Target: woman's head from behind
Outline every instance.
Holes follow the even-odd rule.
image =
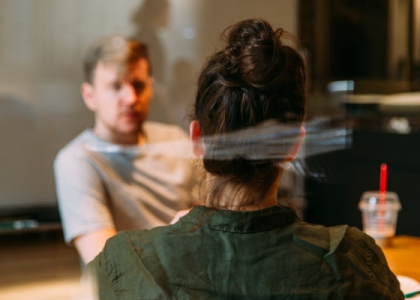
[[[211,56],[200,74],[194,110],[194,119],[199,126],[200,134],[204,139],[204,156],[203,161],[205,169],[215,179],[210,191],[211,197],[217,204],[224,189],[229,186],[243,191],[240,195],[247,194],[244,204],[258,205],[258,201],[264,196],[278,176],[280,158],[271,156],[255,158],[248,154],[250,140],[248,131],[265,123],[270,122],[299,128],[305,115],[306,99],[306,69],[303,59],[296,50],[284,43],[283,38],[292,37],[281,29],[274,30],[269,23],[260,19],[248,19],[240,22],[228,28],[224,35],[226,42],[225,48]],[[238,131],[245,134],[239,135],[233,134],[234,140],[230,134]],[[214,155],[214,153],[230,153],[227,155]]]

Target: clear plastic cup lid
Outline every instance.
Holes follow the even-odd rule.
[[[379,191],[365,191],[362,195],[358,206],[360,210],[374,210],[382,201],[386,209],[399,210],[401,209],[401,206],[398,195],[394,192],[388,191],[387,190],[383,196]]]

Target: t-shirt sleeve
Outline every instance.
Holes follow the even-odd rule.
[[[58,202],[65,240],[68,243],[76,237],[99,229],[115,228],[107,201],[107,193],[102,179],[98,170],[90,159],[81,152],[73,153],[69,151],[62,151],[58,155],[54,163],[54,169]]]

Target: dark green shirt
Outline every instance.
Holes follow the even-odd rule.
[[[293,210],[276,206],[256,211],[240,212],[213,209],[202,206],[195,206],[191,212],[174,225],[155,228],[151,230],[131,231],[122,232],[108,240],[104,249],[86,269],[86,276],[93,275],[97,282],[100,299],[244,299],[256,300],[261,299],[356,299],[388,300],[404,299],[397,280],[388,267],[384,255],[372,238],[355,228],[345,226],[327,227],[309,224],[298,220]]]

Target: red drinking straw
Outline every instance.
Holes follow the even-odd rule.
[[[380,193],[379,202],[379,229],[382,230],[384,226],[384,220],[385,200],[386,191],[387,177],[387,164],[383,163],[382,162],[380,169],[380,185],[379,189]]]
[[[380,192],[381,194],[386,192],[387,176],[387,164],[383,163],[381,164],[380,173]]]

